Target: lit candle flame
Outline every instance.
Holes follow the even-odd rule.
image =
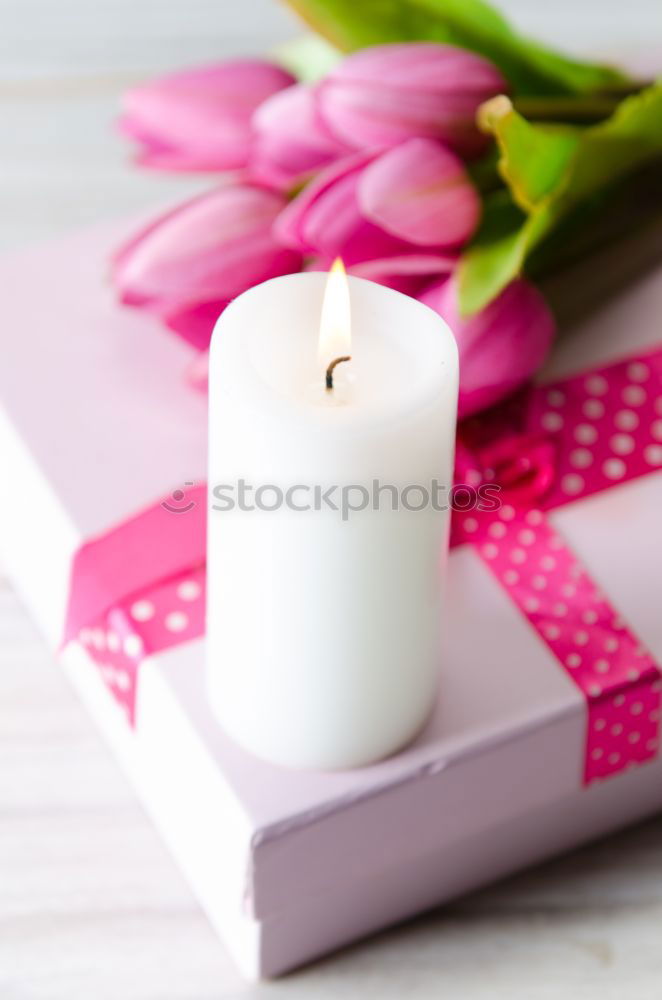
[[[351,351],[351,321],[349,287],[343,261],[337,257],[332,266],[328,276],[324,294],[321,313],[319,343],[319,360],[325,369],[336,359],[349,355]]]

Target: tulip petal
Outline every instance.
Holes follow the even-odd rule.
[[[326,168],[283,210],[275,224],[274,233],[281,242],[302,252],[332,257],[341,255],[346,264],[375,257],[389,256],[407,249],[408,245],[365,220],[361,213],[357,199],[357,187],[362,168],[372,159],[372,154],[360,153],[346,157]]]
[[[146,305],[153,303],[193,306],[197,303],[227,301],[254,284],[274,276],[299,270],[301,262],[300,254],[278,244],[272,234],[272,224],[285,202],[277,193],[253,186],[228,184],[176,208],[145,228],[115,255],[113,278],[123,301],[129,304]]]
[[[303,85],[296,85],[283,90],[264,101],[254,114],[252,121],[254,135],[249,162],[249,166],[252,176],[261,182],[280,189],[289,188],[304,179],[314,171],[346,154],[349,147],[333,137],[317,113],[315,98],[312,89]]]
[[[320,112],[333,134],[355,148],[385,148],[417,135],[438,138],[464,155],[474,155],[486,146],[486,138],[479,133],[475,123],[475,112],[481,103],[499,93],[507,92],[508,85],[497,69],[486,59],[458,47],[428,42],[410,42],[369,47],[352,54],[331,72],[318,89],[318,103]]]
[[[364,260],[350,264],[347,268],[348,273],[394,289],[416,298],[426,288],[430,286],[431,279],[450,274],[457,265],[458,257],[454,255],[431,252],[425,253],[412,251],[398,255],[382,258]],[[305,271],[328,271],[333,264],[334,256],[316,256],[308,260],[304,267]]]
[[[449,274],[457,264],[457,257],[431,253],[425,254],[416,252],[392,257],[359,262],[349,268],[350,273],[389,287],[411,296],[416,297],[430,282],[430,277]]]
[[[291,74],[269,62],[253,59],[235,60],[167,75],[130,90],[125,95],[119,126],[121,131],[140,142],[143,147],[139,162],[154,167],[169,167],[172,163],[179,169],[204,170],[234,169],[245,165],[248,157],[252,131],[250,123],[253,112],[266,98],[295,82]]]
[[[459,416],[464,418],[489,406],[511,393],[529,379],[545,361],[554,335],[554,320],[545,300],[534,286],[522,279],[513,282],[481,312],[471,317],[460,317],[458,306],[456,277],[432,284],[419,296],[420,300],[438,312],[451,328],[457,342],[460,360]]]
[[[177,303],[165,303],[155,304],[153,311],[167,327],[177,333],[192,346],[202,351],[208,347],[214,327],[218,318],[228,304],[226,300],[197,303],[189,305]]]
[[[417,245],[458,246],[466,242],[475,230],[480,215],[480,200],[459,158],[433,140],[416,138],[411,139],[384,153],[366,167],[361,176],[358,192],[358,200],[364,215],[373,222],[392,234]]]
[[[191,387],[201,392],[207,392],[208,388],[209,366],[209,351],[205,350],[198,355],[188,367],[186,373],[186,378]]]
[[[369,260],[355,264],[352,268],[352,273],[370,280],[378,281],[380,276],[392,274],[398,274],[414,276],[448,274],[452,271],[457,264],[458,257],[450,254],[446,255],[430,253],[412,253],[392,257]]]

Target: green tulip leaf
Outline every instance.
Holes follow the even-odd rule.
[[[455,45],[475,52],[491,60],[502,72],[516,95],[569,95],[606,90],[621,89],[629,82],[622,73],[613,68],[569,58],[517,33],[497,11],[483,0],[343,0],[286,0],[289,4],[313,29],[341,51],[349,52],[371,45],[411,41],[433,41]]]
[[[461,314],[468,315],[477,312],[493,300],[511,280],[522,272],[529,251],[536,244],[539,216],[527,216],[515,204],[506,189],[490,194],[484,201],[482,221],[479,230],[470,247],[463,255],[459,268],[459,301]]]
[[[538,125],[532,124],[514,110],[512,103],[506,96],[500,96],[485,103],[479,110],[478,118],[481,130],[496,137],[499,154],[498,170],[510,190],[515,203],[526,212],[533,210],[544,198],[553,193],[570,162],[581,140],[582,133],[579,129],[566,126]]]
[[[507,212],[494,195],[485,199],[482,225],[463,257],[460,267],[460,306],[463,314],[473,313],[491,301],[512,279],[521,274],[532,251],[549,236],[569,214],[616,185],[647,164],[662,157],[662,81],[621,102],[613,116],[600,124],[582,129],[529,123],[516,112],[508,99],[500,97],[486,103],[479,113],[480,125],[495,138],[500,153],[498,168],[514,203],[512,212]]]

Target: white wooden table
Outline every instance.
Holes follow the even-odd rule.
[[[252,996],[324,998],[503,1000],[659,1000],[662,995],[662,820],[654,821],[381,935],[275,984],[249,986],[239,978],[111,757],[9,587],[0,583],[0,1000],[206,1000]],[[257,53],[292,34],[292,21],[274,0],[60,0],[0,0],[0,249],[10,249],[110,215],[126,214],[200,188],[205,182],[138,174],[128,168],[126,152],[110,128],[120,91],[133,81],[155,72],[234,53]],[[632,0],[628,3],[512,0],[505,5],[527,29],[559,42],[571,37],[574,49],[636,50],[638,41],[662,32],[658,0]]]

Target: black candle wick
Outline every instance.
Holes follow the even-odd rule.
[[[325,382],[327,390],[333,390],[333,376],[334,370],[338,364],[350,361],[352,356],[342,356],[333,360],[329,365],[326,370]]]

